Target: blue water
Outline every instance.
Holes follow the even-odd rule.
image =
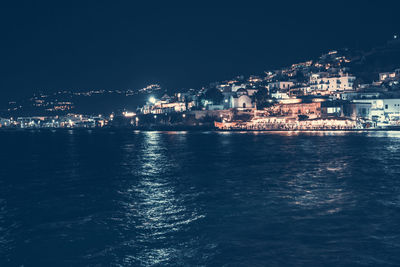
[[[345,133],[341,132],[293,133],[140,132],[101,130],[0,131],[0,266],[166,266],[355,266],[400,266],[400,132]]]

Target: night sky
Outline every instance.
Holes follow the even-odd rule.
[[[315,57],[328,50],[346,47],[355,48],[366,48],[383,43],[399,30],[400,21],[398,1],[377,1],[373,4],[347,1],[289,2],[281,1],[275,4],[244,1],[240,4],[225,2],[219,4],[199,1],[195,4],[188,0],[185,4],[166,1],[162,4],[155,2],[139,4],[134,1],[80,1],[2,1],[0,14],[1,40],[0,95],[3,100],[30,94],[39,90],[49,92],[61,89],[116,89],[139,88],[156,81],[166,88],[197,88],[214,81],[228,79],[240,74],[258,74],[264,71]]]

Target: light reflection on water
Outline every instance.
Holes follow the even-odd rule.
[[[333,179],[328,175],[324,177],[325,171],[334,172],[346,171],[341,167],[333,168],[322,166],[321,167],[310,171],[297,174],[292,180],[288,181],[287,187],[288,193],[283,195],[289,196],[289,203],[298,207],[314,211],[318,211],[319,215],[330,213],[335,213],[341,211],[345,202],[347,205],[352,204],[351,193],[348,188],[345,181],[339,182],[335,179]],[[336,176],[332,173],[331,176]]]
[[[383,137],[396,138],[400,138],[400,131],[370,131],[372,132],[368,132],[368,136],[373,137]]]
[[[139,162],[137,166],[136,175],[140,180],[126,190],[121,192],[124,200],[121,204],[126,212],[127,224],[132,223],[134,226],[126,225],[127,229],[134,227],[138,233],[132,245],[136,248],[137,253],[130,255],[126,255],[122,263],[127,264],[138,263],[145,265],[163,264],[172,260],[182,253],[181,250],[184,243],[190,241],[189,239],[179,244],[171,245],[168,239],[175,232],[184,231],[185,228],[189,228],[191,223],[204,217],[205,216],[195,211],[187,211],[184,201],[186,196],[176,197],[175,187],[176,183],[170,176],[171,170],[177,167],[172,161],[169,161],[165,147],[164,140],[162,140],[163,134],[159,132],[146,132],[143,136],[142,148],[138,153]],[[186,132],[166,132],[165,134],[175,134],[184,135]]]
[[[0,159],[3,164],[0,172],[0,265],[55,266],[61,263],[70,266],[178,266],[292,266],[395,265],[399,262],[400,232],[398,225],[400,210],[400,134],[396,132],[198,132],[172,131],[162,132],[78,131],[0,133]],[[11,260],[4,264],[3,258]]]
[[[248,134],[255,135],[269,135],[288,136],[297,136],[301,135],[310,136],[342,136],[354,134],[366,133],[368,132],[362,131],[340,131],[336,130],[338,131],[219,131],[216,133],[223,134],[245,134],[250,135]]]
[[[10,211],[9,211],[5,200],[4,199],[0,199],[0,251],[4,252],[12,250],[12,249],[14,245],[11,238],[10,233],[12,229],[15,225],[6,226],[6,220],[9,215]]]

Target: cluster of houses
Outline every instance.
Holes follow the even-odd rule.
[[[274,128],[291,129],[316,128],[320,125],[325,128],[380,128],[400,126],[400,68],[389,72],[380,73],[376,80],[371,83],[364,84],[357,79],[347,66],[352,61],[336,51],[331,51],[321,56],[318,60],[294,64],[288,68],[267,72],[262,76],[251,76],[247,79],[241,77],[231,80],[212,84],[207,88],[178,93],[173,96],[165,95],[159,99],[152,98],[139,110],[137,114],[160,114],[179,113],[194,114],[198,117],[210,115],[216,118],[216,127],[225,129],[234,128],[267,129]],[[218,97],[207,97],[207,90],[212,90]],[[237,119],[238,114],[247,114],[247,120]]]
[[[27,129],[38,128],[89,128],[102,127],[108,124],[110,117],[106,118],[100,115],[96,116],[81,115],[73,114],[62,116],[43,116],[21,117],[5,119],[6,118],[0,118],[0,127],[19,128]]]

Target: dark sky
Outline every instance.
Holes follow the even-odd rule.
[[[240,74],[248,75],[314,57],[330,49],[349,47],[361,48],[381,44],[399,30],[400,21],[398,1],[377,1],[373,3],[348,1],[298,1],[294,3],[287,1],[268,1],[260,2],[242,1],[241,5],[230,2],[217,3],[197,1],[188,1],[184,4],[168,1],[162,3],[147,1],[145,5],[133,1],[81,1],[9,1],[0,3],[1,59],[0,95],[3,100],[30,94],[38,90],[49,91],[64,89],[110,88],[115,89],[138,88],[157,81],[167,88],[196,88],[213,81],[227,79]]]

